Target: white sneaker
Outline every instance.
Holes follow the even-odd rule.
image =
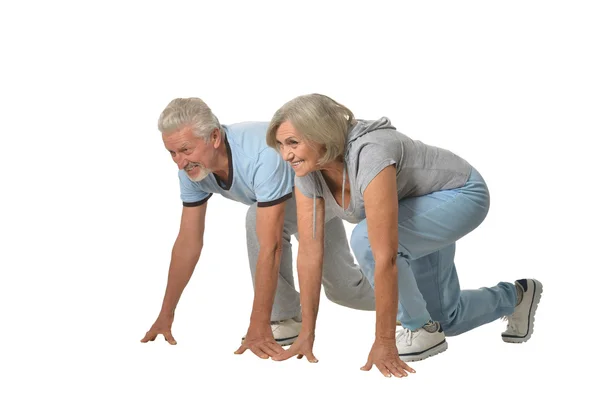
[[[443,352],[447,349],[448,345],[445,339],[445,335],[439,322],[430,322],[424,326],[414,331],[404,328],[400,328],[396,335],[396,343],[401,360],[406,362],[417,361],[425,359]]]
[[[301,320],[297,320],[295,317],[291,319],[283,320],[284,321],[271,322],[271,326],[275,340],[278,343],[283,346],[290,345],[293,343],[298,336],[302,326]]]
[[[293,318],[280,321],[271,321],[271,327],[275,341],[279,344],[283,346],[291,345],[295,340],[298,336],[302,325],[300,318]],[[245,337],[246,336],[242,337],[242,342],[244,341]]]
[[[509,322],[506,330],[502,335],[503,341],[510,343],[522,343],[528,341],[532,334],[534,329],[534,318],[541,296],[543,289],[542,283],[534,279],[522,279],[515,282],[517,289],[522,288],[523,295],[521,301],[516,307],[512,315],[503,318]]]

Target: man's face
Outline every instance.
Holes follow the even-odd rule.
[[[178,131],[167,135],[163,135],[163,141],[173,160],[178,166],[179,170],[183,169],[191,181],[200,181],[206,177],[212,172],[211,168],[213,164],[216,154],[216,150],[213,146],[212,134],[208,143],[193,134],[193,130],[189,127],[185,127]]]

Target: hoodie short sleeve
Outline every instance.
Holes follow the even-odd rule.
[[[388,146],[377,143],[365,143],[358,154],[357,167],[356,183],[362,196],[370,183],[382,170],[391,165],[398,164],[399,162],[397,151],[397,149],[392,146]]]
[[[312,199],[313,195],[319,198],[323,197],[322,187],[315,172],[313,172],[301,177],[295,175],[295,184],[298,188],[303,195]]]

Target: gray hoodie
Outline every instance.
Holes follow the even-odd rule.
[[[324,198],[326,212],[331,212],[335,215],[351,223],[357,223],[366,218],[363,197],[366,188],[376,175],[389,165],[395,165],[398,199],[429,194],[436,191],[461,187],[466,183],[472,168],[466,161],[449,151],[414,140],[397,131],[388,118],[384,117],[377,120],[358,120],[348,135],[345,153],[345,165],[350,180],[342,185],[349,184],[351,196],[349,207],[345,210],[339,206],[327,185],[320,171],[312,172],[302,177],[295,176],[295,184],[303,194],[316,200],[316,197]]]

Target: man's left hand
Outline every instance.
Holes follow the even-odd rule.
[[[237,354],[243,354],[248,349],[257,356],[263,359],[267,359],[285,351],[276,341],[275,342],[270,324],[262,325],[257,326],[250,323],[246,336],[241,345],[234,353]]]

